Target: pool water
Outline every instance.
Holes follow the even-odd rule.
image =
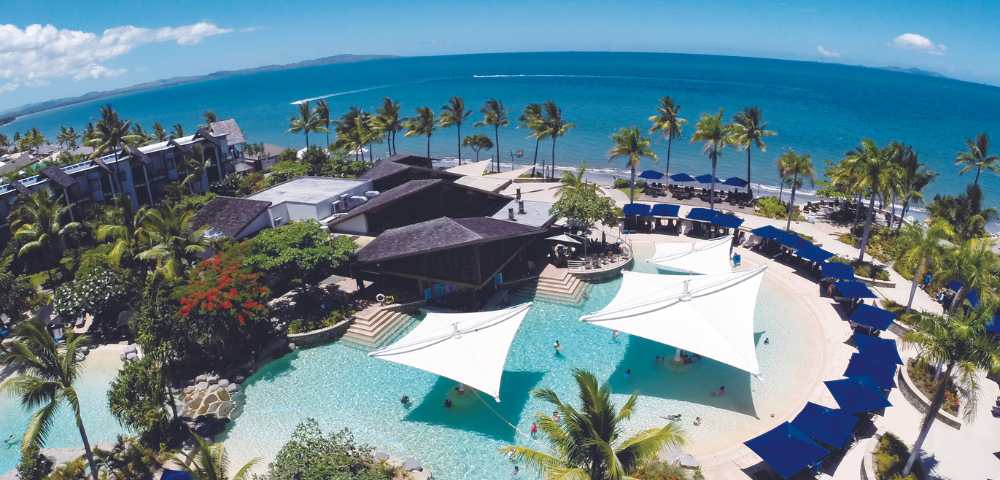
[[[793,302],[790,306],[782,287],[765,275],[757,305],[755,324],[763,381],[752,378],[750,374],[706,358],[681,373],[654,365],[654,357],[674,355],[674,348],[622,333],[615,341],[610,330],[579,321],[581,315],[601,309],[616,295],[622,279],[594,285],[581,308],[538,301],[534,304],[513,341],[501,384],[500,403],[483,394],[456,395],[453,381],[413,368],[368,357],[367,352],[342,342],[294,353],[265,367],[244,384],[248,400],[243,414],[222,438],[236,467],[256,456],[269,462],[289,438],[296,425],[309,417],[317,419],[326,432],[349,428],[357,441],[402,458],[414,457],[433,471],[437,479],[493,478],[509,475],[514,465],[496,449],[509,445],[542,447],[526,436],[536,411],[552,413],[551,405],[530,395],[533,388],[550,387],[564,400],[577,404],[572,368],[585,368],[610,384],[618,406],[636,389],[641,395],[625,435],[662,426],[667,415],[681,414],[683,427],[691,441],[684,449],[693,455],[708,454],[749,439],[757,433],[771,413],[787,410],[813,385],[807,378],[810,352],[815,350],[818,331]],[[639,246],[635,271],[656,271],[643,261],[653,250]],[[709,395],[724,384],[727,394],[717,397]],[[564,348],[557,357],[552,346],[557,339]],[[405,393],[412,401],[407,407],[398,401]],[[442,408],[446,397],[454,401],[452,409]],[[622,377],[626,369],[632,369],[631,379]],[[703,418],[700,427],[692,424],[696,417]],[[532,472],[522,472],[523,477],[532,478]]]
[[[81,374],[75,389],[80,399],[83,420],[91,445],[101,441],[115,441],[118,434],[126,431],[111,413],[108,406],[107,392],[121,365],[120,361],[112,357],[91,354],[83,364]],[[20,460],[20,441],[28,426],[30,417],[34,412],[23,408],[18,397],[7,395],[0,395],[0,440],[6,440],[12,433],[18,442],[8,445],[0,442],[0,475],[15,468]],[[45,447],[64,448],[74,448],[82,445],[74,415],[68,405],[63,404],[60,408],[46,438]]]

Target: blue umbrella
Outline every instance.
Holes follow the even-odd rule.
[[[685,173],[675,174],[669,177],[675,182],[692,182],[696,179]]]
[[[710,209],[700,208],[692,208],[686,218],[692,220],[706,222],[710,222],[717,216],[718,212]]]
[[[712,183],[712,178],[713,178],[711,174],[706,174],[695,177],[697,181],[703,184],[708,184]],[[715,183],[720,184],[723,182],[719,179],[715,177]]]
[[[861,304],[853,313],[849,318],[849,320],[859,324],[865,325],[883,331],[887,330],[898,315],[892,312],[866,304]],[[867,297],[849,296],[845,293],[845,298],[875,298],[873,297]],[[836,284],[841,293],[845,292],[839,287],[847,282],[842,282]],[[860,290],[857,294],[861,295]]]
[[[747,185],[746,181],[737,177],[732,177],[727,179],[722,183],[725,185],[739,187],[744,187]]]
[[[748,447],[781,476],[787,478],[827,456],[829,452],[823,447],[814,442],[792,424],[786,422],[759,436],[743,443]]]
[[[725,214],[719,214],[713,219],[711,223],[718,226],[725,228],[738,228],[745,221],[733,215]]]
[[[658,180],[664,177],[664,173],[659,172],[654,170],[647,170],[642,172],[639,176],[639,178],[645,179]]]
[[[886,339],[859,334],[854,335],[859,352],[864,355],[882,362],[887,363],[902,365],[903,363],[898,351],[896,341],[891,339]]]
[[[992,324],[987,326],[987,330],[994,333],[1000,334],[1000,315],[995,315]]]
[[[838,262],[827,262],[822,265],[821,273],[825,277],[847,280],[852,281],[855,279],[853,268],[849,265]]]
[[[837,409],[832,409],[809,402],[797,416],[790,423],[806,435],[815,440],[820,441],[835,447],[842,446],[851,433],[854,426],[858,421],[857,417],[843,412]]]
[[[780,236],[787,233],[775,227],[770,225],[765,225],[767,226],[757,228],[752,230],[751,233],[766,239],[770,240],[774,240]]]
[[[813,246],[813,244],[799,235],[792,233],[787,233],[784,235],[778,236],[776,239],[779,243],[787,247],[798,250]]]
[[[192,476],[186,472],[166,469],[163,469],[161,476],[161,480],[192,480]]]
[[[834,285],[844,298],[850,299],[877,298],[875,294],[863,283],[858,281],[847,281],[845,282],[835,282]]]
[[[872,380],[879,388],[887,390],[893,388],[894,384],[893,379],[895,375],[897,365],[893,363],[883,363],[859,353],[853,353],[849,363],[843,375],[850,378],[865,375],[869,376]]]
[[[824,382],[841,409],[844,413],[852,414],[877,410],[892,406],[892,405],[872,379],[865,375],[838,380]]]
[[[802,258],[819,263],[823,262],[834,256],[834,254],[814,245],[810,245],[795,252],[796,255]]]

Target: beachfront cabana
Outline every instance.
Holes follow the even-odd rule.
[[[893,379],[896,373],[896,363],[881,362],[859,353],[853,353],[843,376],[850,378],[866,375],[880,388],[886,390],[893,388],[894,384]]]
[[[852,432],[853,428],[859,419],[838,409],[829,408],[809,402],[796,417],[792,420],[791,424],[812,439],[836,447],[842,446]]]
[[[582,245],[581,242],[565,234],[561,234],[555,236],[546,238],[545,241],[552,241],[560,243],[569,244]]]
[[[866,375],[824,382],[831,394],[840,406],[840,410],[852,415],[858,413],[873,411],[883,409],[892,405],[872,379]]]
[[[784,422],[773,429],[759,436],[743,443],[755,453],[776,472],[784,478],[788,478],[805,468],[814,464],[829,454],[827,449],[814,442],[805,434],[788,422]]]
[[[631,203],[623,206],[623,215],[628,216],[649,216],[651,209],[650,205],[637,203]]]
[[[674,361],[682,361],[679,354],[682,349],[760,376],[760,369],[756,355],[754,328],[754,314],[760,285],[766,265],[750,270],[734,273],[688,277],[639,273],[624,271],[622,283],[618,293],[603,310],[584,316],[579,320],[624,332],[675,347],[678,351]]]
[[[729,247],[731,243],[732,236],[726,236],[715,239],[690,243],[655,243],[655,254],[645,262],[652,264],[659,268],[671,271],[700,275],[714,275],[732,272],[729,255]]]
[[[409,333],[397,342],[369,353],[370,356],[417,368],[459,382],[461,390],[467,385],[490,395],[499,402],[500,383],[508,352],[515,335],[531,306],[530,302],[501,310],[467,313],[450,313],[428,312],[423,320]]]
[[[892,312],[866,304],[862,304],[855,310],[849,318],[850,321],[882,331],[886,331],[898,315]],[[875,298],[873,297],[846,297],[849,298]],[[837,284],[839,289],[841,284]]]
[[[650,214],[652,216],[658,217],[677,218],[679,215],[679,206],[670,204],[656,204],[652,206]]]
[[[854,271],[852,266],[838,262],[827,262],[822,265],[821,270],[821,275],[825,277],[850,281],[854,281],[855,279]]]
[[[733,215],[727,214],[720,214],[711,220],[711,224],[724,228],[729,228],[736,229],[740,227],[744,221],[744,220],[737,217]]]
[[[899,354],[897,345],[895,340],[891,339],[886,339],[860,334],[855,334],[854,336],[859,352],[863,355],[881,362],[902,365],[903,362]]]
[[[714,210],[703,208],[692,208],[691,210],[685,218],[689,220],[701,222],[712,222],[718,214],[718,212]]]
[[[642,179],[657,180],[663,178],[665,174],[654,170],[646,170],[641,173],[638,177]]]

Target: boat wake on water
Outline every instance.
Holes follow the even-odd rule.
[[[437,78],[432,78],[400,83],[383,85],[347,91],[328,94],[289,102],[292,105],[297,105],[322,99],[359,93],[380,89],[391,88],[410,85],[426,83],[444,80],[456,79],[460,77],[441,77]]]

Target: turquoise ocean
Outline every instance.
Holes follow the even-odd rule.
[[[297,113],[295,101],[325,99],[336,117],[354,105],[372,111],[386,95],[398,100],[407,116],[417,107],[429,104],[437,113],[451,96],[462,96],[476,111],[487,99],[496,98],[512,109],[511,125],[500,129],[500,155],[509,168],[511,151],[524,150],[524,157],[514,159],[518,166],[532,162],[535,144],[525,130],[515,128],[517,115],[527,103],[553,100],[562,108],[564,117],[578,126],[556,142],[556,167],[573,167],[586,161],[594,174],[624,175],[623,162],[608,164],[604,153],[611,147],[610,135],[623,126],[637,125],[647,130],[658,98],[669,94],[682,108],[681,116],[689,120],[681,140],[673,143],[670,171],[697,175],[711,171],[697,144],[688,143],[699,114],[725,109],[727,119],[743,107],[758,106],[777,135],[767,139],[767,152],[753,151],[752,182],[761,183],[766,191],[779,184],[774,162],[787,149],[810,154],[820,168],[824,159],[837,160],[868,136],[882,144],[895,140],[914,146],[923,162],[942,175],[929,189],[933,193],[959,194],[975,175],[959,176],[954,157],[965,148],[964,141],[983,131],[994,136],[1000,152],[1000,88],[948,79],[845,65],[722,56],[636,53],[515,53],[402,58],[261,73],[169,87],[89,102],[27,116],[0,129],[9,135],[37,126],[52,141],[63,124],[80,129],[98,113],[99,106],[108,103],[149,131],[156,120],[168,129],[180,122],[190,134],[196,129],[202,112],[212,108],[220,118],[235,117],[251,142],[267,142],[301,149],[306,143],[302,134],[285,135],[289,116]],[[746,153],[727,148],[719,160],[718,177],[746,176]],[[457,157],[457,134],[453,128],[436,131],[431,140],[432,156]],[[1000,176],[984,173],[980,181],[989,203],[996,204],[1000,194]],[[400,138],[396,142],[401,153],[425,154],[426,138]],[[642,169],[665,169],[666,140],[654,145],[661,158],[659,165],[643,159]],[[493,134],[492,129],[472,128],[470,120],[462,130],[463,136],[475,133]],[[550,141],[540,144],[539,161],[552,155]],[[375,156],[386,156],[386,145],[375,145]],[[326,142],[324,133],[311,135],[311,142]],[[475,157],[467,148],[462,157]]]

